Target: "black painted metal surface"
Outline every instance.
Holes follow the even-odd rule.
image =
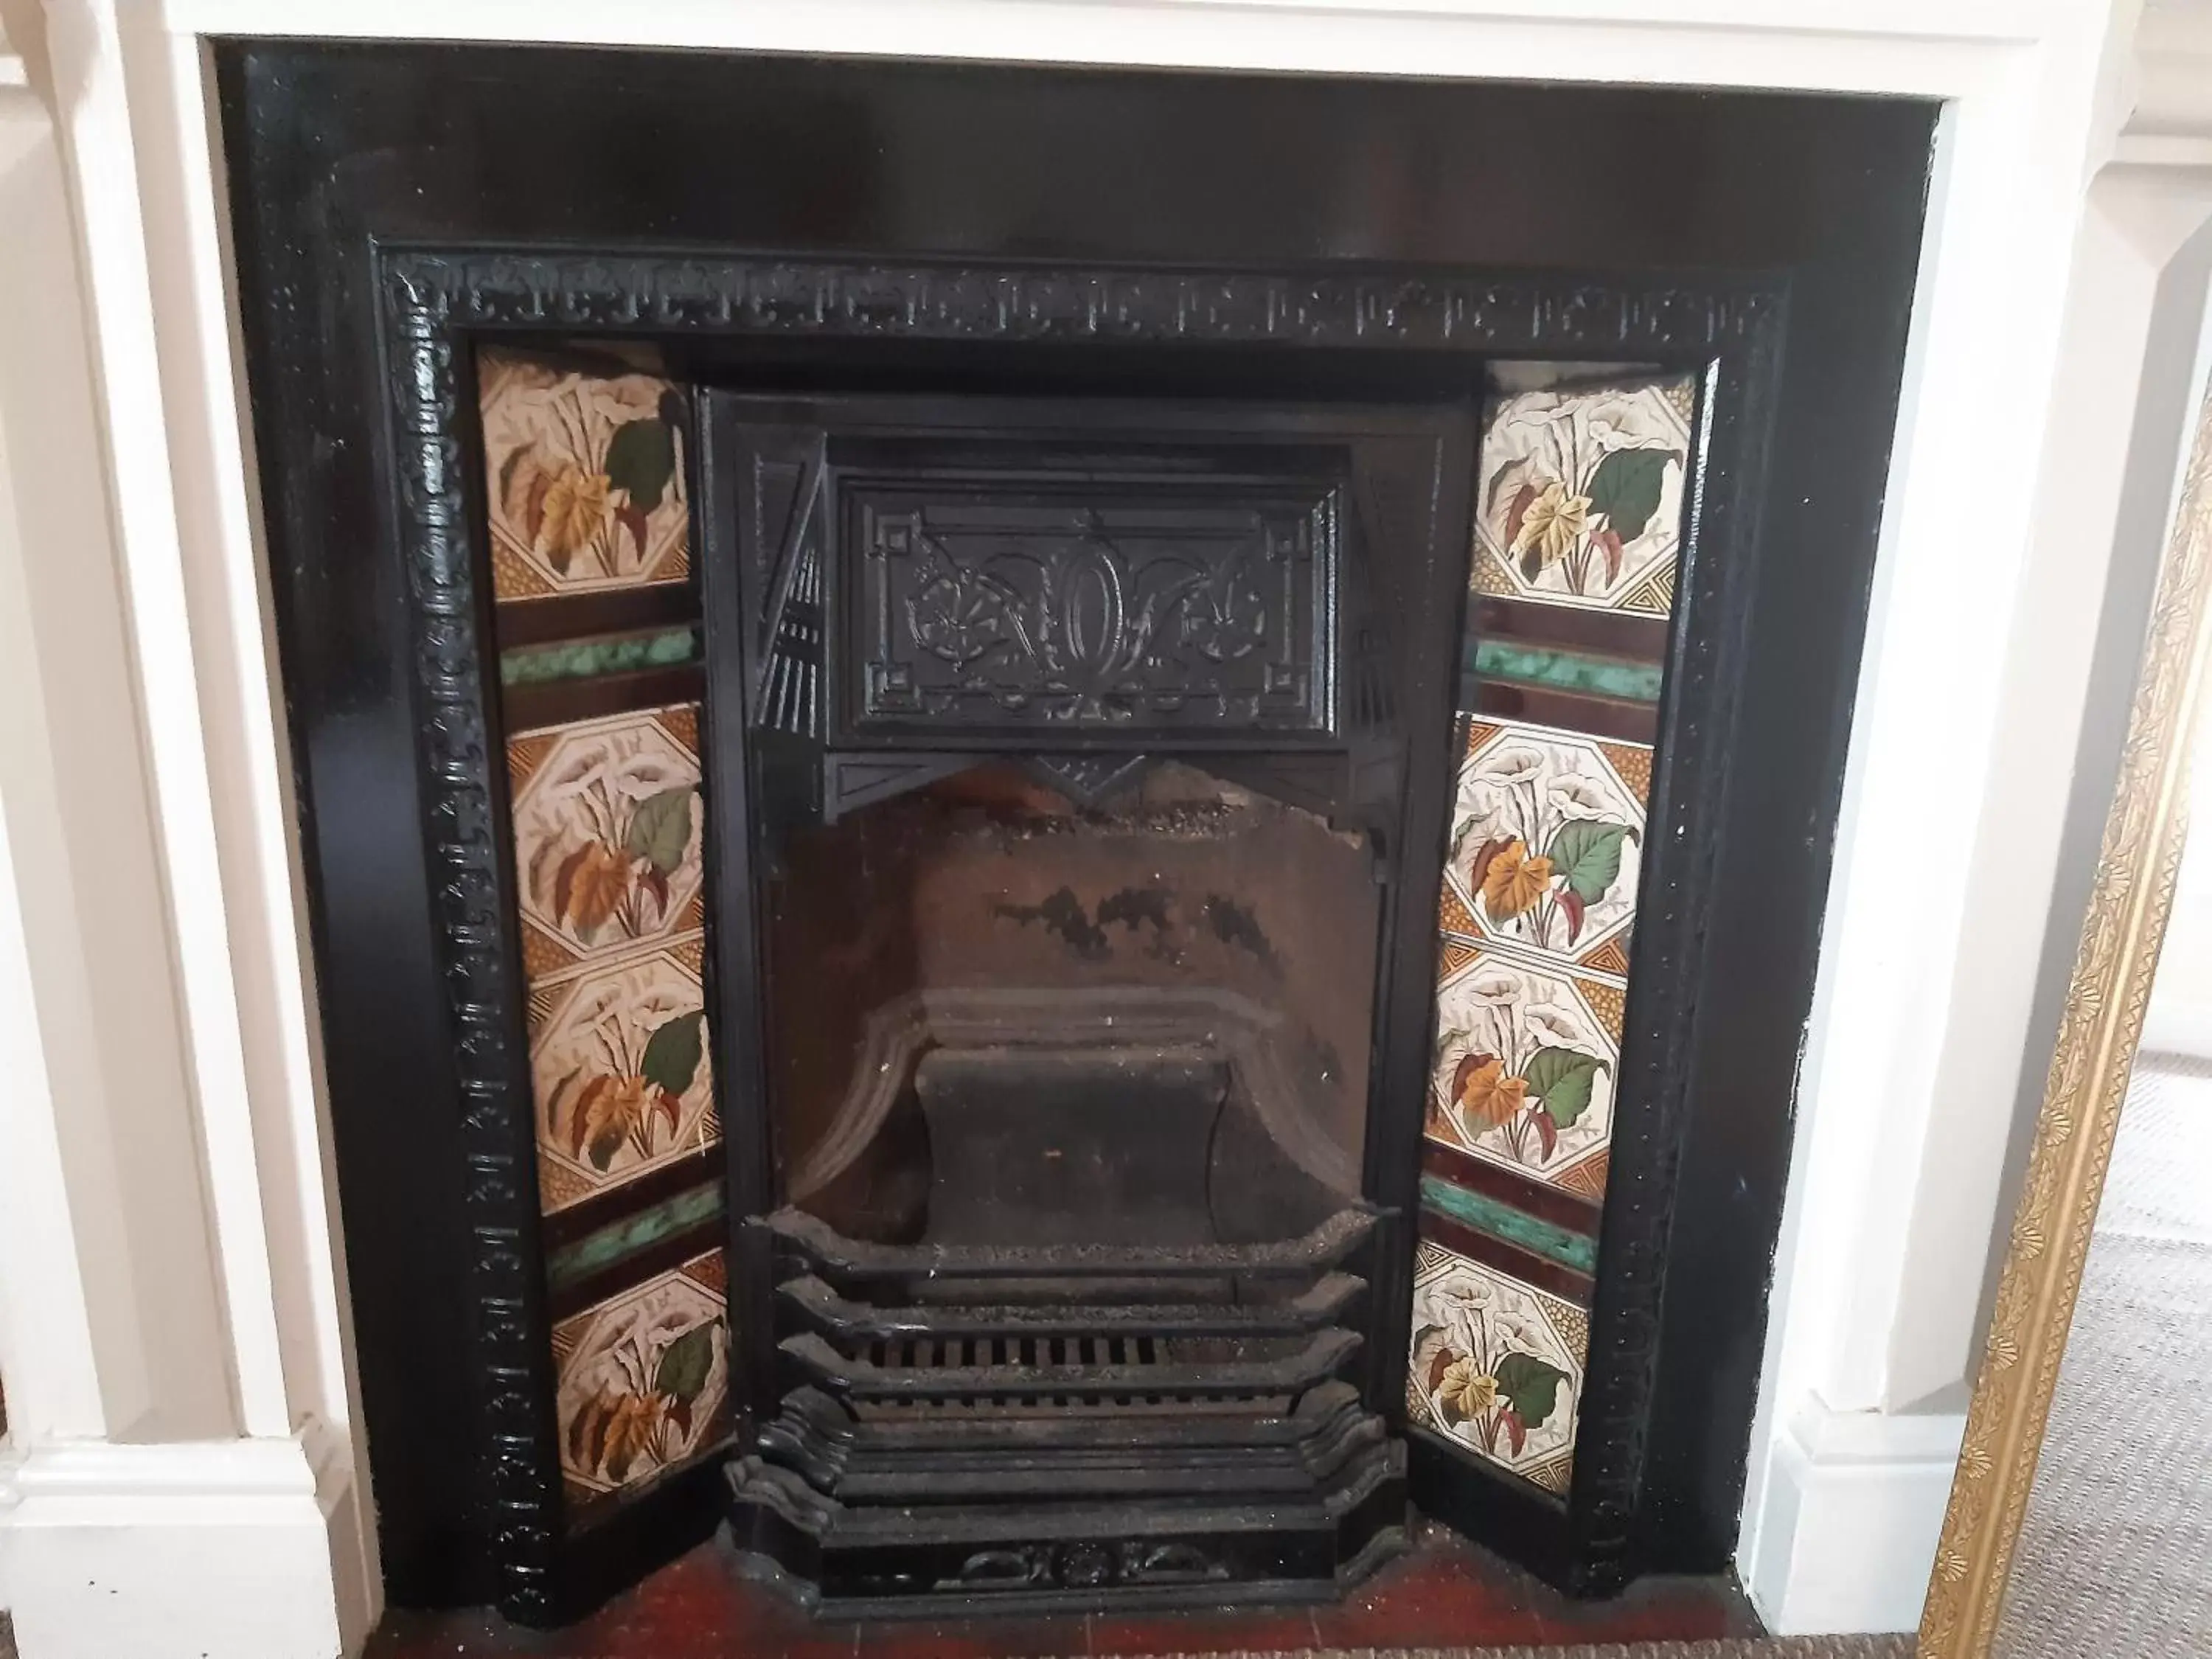
[[[1732,1549],[1787,1154],[1796,1039],[1807,1011],[1917,250],[1933,106],[1875,100],[514,50],[231,45],[218,51],[252,390],[306,845],[348,1255],[386,1575],[398,1601],[500,1599],[520,1617],[562,1617],[712,1523],[715,1495],[696,1480],[585,1540],[559,1533],[512,941],[506,939],[496,733],[485,705],[468,341],[484,333],[651,335],[689,357],[694,374],[763,389],[927,389],[1096,392],[1466,401],[1485,354],[1649,362],[1700,369],[1711,433],[1689,532],[1656,781],[1583,1443],[1570,1506],[1464,1479],[1416,1448],[1416,1495],[1556,1575],[1598,1589],[1638,1565],[1711,1571]],[[1442,765],[1413,769],[1400,833],[1409,849],[1382,1040],[1366,1158],[1370,1197],[1402,1206],[1413,1193],[1431,966],[1413,872],[1442,854]],[[1364,1391],[1387,1401],[1402,1367],[1406,1263],[1378,1251]],[[1383,685],[1412,754],[1445,754],[1449,685]],[[734,1214],[774,1207],[767,1146],[730,1136]],[[712,690],[708,723],[738,724],[768,685]],[[708,629],[744,623],[708,573]],[[820,708],[786,693],[793,725]]]

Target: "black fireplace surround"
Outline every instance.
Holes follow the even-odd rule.
[[[1719,1571],[1733,1551],[1813,971],[1921,227],[1934,106],[1881,100],[526,49],[238,43],[217,50],[247,363],[306,865],[363,1403],[388,1591],[402,1604],[493,1601],[526,1623],[565,1620],[714,1529],[817,1606],[874,1615],[969,1606],[1209,1605],[1334,1594],[1397,1544],[1410,1501],[1577,1593],[1607,1594],[1643,1571]],[[483,526],[473,354],[483,347],[654,350],[680,380],[705,655],[709,1025],[726,1138],[733,1445],[585,1526],[563,1518]],[[1693,377],[1698,432],[1672,625],[1572,1485],[1563,1497],[1484,1471],[1406,1421],[1407,1321],[1473,464],[1492,363],[1641,364]],[[860,940],[872,886],[965,894],[1012,869],[988,935]],[[1043,586],[981,594],[977,572],[1018,543]],[[991,629],[998,679],[945,670]],[[763,509],[772,471],[815,513]],[[1135,966],[1101,976],[1108,927]]]

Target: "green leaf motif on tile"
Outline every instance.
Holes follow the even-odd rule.
[[[1585,906],[1601,899],[1620,878],[1623,843],[1636,837],[1636,831],[1628,825],[1576,818],[1561,825],[1547,850],[1553,875],[1564,877],[1569,888]]]
[[[1542,1102],[1544,1111],[1557,1128],[1571,1127],[1590,1106],[1596,1075],[1610,1069],[1607,1060],[1560,1046],[1539,1048],[1524,1072],[1528,1094]]]
[[[1624,543],[1633,541],[1643,534],[1661,499],[1665,468],[1668,462],[1681,460],[1680,452],[1658,448],[1613,450],[1593,472],[1588,489],[1592,514],[1605,514],[1607,527]]]
[[[630,822],[625,845],[629,856],[646,860],[664,877],[672,874],[681,863],[690,841],[691,827],[691,803],[696,791],[690,786],[680,786],[650,795],[640,802]]]
[[[1498,1364],[1495,1373],[1500,1395],[1509,1401],[1514,1413],[1528,1429],[1541,1426],[1557,1407],[1559,1386],[1567,1380],[1567,1373],[1531,1354],[1517,1352],[1508,1354]]]
[[[696,1400],[705,1387],[713,1365],[715,1332],[722,1322],[712,1319],[688,1331],[671,1343],[660,1357],[654,1377],[654,1392],[687,1405]]]
[[[611,483],[627,491],[630,505],[646,514],[658,509],[676,465],[672,429],[655,416],[629,421],[617,428],[609,444],[604,469]]]
[[[641,1075],[673,1097],[680,1097],[691,1087],[702,1056],[703,1012],[695,1012],[673,1018],[653,1030],[647,1042],[640,1064]]]

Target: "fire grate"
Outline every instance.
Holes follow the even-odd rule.
[[[900,1596],[955,1589],[1020,1598],[1085,1593],[1106,1586],[1301,1579],[1340,1558],[1339,1531],[1354,1516],[1402,1506],[1402,1455],[1351,1382],[1367,1285],[1359,1265],[1378,1218],[1352,1206],[1297,1240],[1178,1248],[886,1246],[845,1238],[813,1217],[787,1209],[751,1224],[776,1261],[781,1407],[733,1477],[738,1511],[756,1529],[803,1531],[819,1554],[814,1581],[822,1603],[895,1612]],[[1134,1572],[1091,1583],[1061,1583],[1064,1562],[1097,1560]],[[884,1550],[904,1565],[886,1577]],[[1395,1538],[1395,1520],[1367,1529]],[[1039,1531],[1058,1541],[1037,1556]]]

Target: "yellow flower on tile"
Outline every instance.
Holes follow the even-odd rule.
[[[650,1136],[652,1115],[665,1120],[671,1138],[680,1133],[681,1105],[678,1098],[644,1077],[602,1074],[591,1079],[583,1088],[574,1112],[569,1150],[572,1157],[588,1159],[599,1170],[606,1170],[616,1151],[635,1136]],[[644,1155],[652,1155],[648,1139]]]
[[[665,1416],[665,1402],[659,1397],[603,1392],[588,1403],[569,1425],[571,1458],[581,1467],[618,1483],[627,1479],[641,1457],[660,1462],[654,1455]]]
[[[1523,1077],[1505,1075],[1503,1063],[1497,1056],[1469,1054],[1459,1063],[1454,1095],[1466,1113],[1482,1127],[1492,1127],[1510,1121],[1526,1103],[1527,1082]]]
[[[573,555],[591,545],[602,532],[612,510],[611,479],[605,472],[588,472],[572,462],[564,464],[544,491],[539,543],[557,569],[565,572]]]
[[[1498,1397],[1498,1378],[1481,1370],[1472,1358],[1461,1358],[1448,1365],[1437,1390],[1444,1407],[1462,1418],[1474,1418],[1494,1406]]]
[[[684,390],[658,374],[642,372],[580,372],[521,353],[488,348],[478,356],[480,414],[496,598],[510,599],[682,581],[689,574],[688,513],[684,452]]]
[[[1571,549],[1585,531],[1591,497],[1569,494],[1564,483],[1555,481],[1547,485],[1528,506],[1509,550],[1516,556],[1534,546],[1546,566],[1553,562]]]
[[[729,1432],[729,1333],[719,1249],[560,1322],[553,1334],[562,1467],[568,1489],[571,1523],[599,1497],[648,1482],[715,1445]]]
[[[1515,838],[1491,856],[1481,878],[1481,890],[1486,909],[1493,922],[1503,922],[1530,908],[1541,898],[1553,876],[1551,859],[1529,855],[1525,842]]]

